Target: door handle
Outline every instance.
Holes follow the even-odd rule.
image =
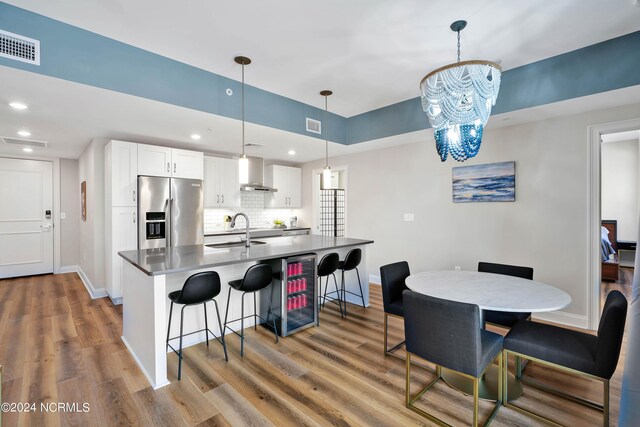
[[[136,192],[134,189],[132,193],[133,195],[133,200],[135,203],[136,199]]]
[[[178,164],[174,163],[174,171],[172,172],[176,173],[177,165]]]
[[[133,216],[133,223],[137,222],[136,221],[136,214],[134,211]]]
[[[48,231],[51,230],[52,226],[51,224],[44,224],[40,226],[42,228]]]
[[[220,201],[220,196],[221,195],[217,194],[217,202],[219,205]]]
[[[167,162],[167,171],[169,174],[170,170],[170,162]]]
[[[222,195],[221,198],[223,205],[224,203],[224,195]]]

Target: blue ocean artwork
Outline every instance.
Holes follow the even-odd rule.
[[[452,170],[453,186],[453,202],[457,203],[478,202],[515,202],[515,161],[497,163],[478,165],[455,167]]]

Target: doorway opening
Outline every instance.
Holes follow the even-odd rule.
[[[639,198],[640,192],[640,129],[631,131],[610,133],[601,136],[601,194],[600,201],[601,211],[602,255],[600,297],[600,309],[608,292],[615,289],[620,291],[629,299],[631,295],[631,287],[633,279],[636,241],[638,237]]]
[[[589,258],[589,281],[590,285],[589,300],[589,327],[594,330],[598,327],[601,310],[607,294],[612,290],[620,290],[625,296],[630,297],[634,271],[633,270],[640,212],[640,119],[593,126],[589,128]]]

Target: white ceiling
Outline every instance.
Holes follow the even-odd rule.
[[[500,60],[504,69],[509,69],[635,31],[640,30],[640,9],[633,0],[528,0],[524,1],[502,0],[397,0],[326,0],[314,3],[297,0],[266,1],[262,0],[229,1],[193,0],[183,1],[129,0],[4,0],[12,4],[135,46],[238,80],[241,71],[232,59],[238,55],[250,56],[254,61],[246,70],[246,83],[322,108],[323,101],[318,92],[323,89],[333,89],[329,109],[341,115],[350,116],[418,96],[418,82],[428,71],[455,60],[456,35],[447,28],[456,19],[467,19],[469,24],[462,34],[462,59]]]
[[[477,58],[500,60],[505,70],[640,29],[640,10],[632,0],[566,0],[559,2],[532,0],[515,2],[506,0],[458,1],[455,8],[448,1],[417,1],[329,0],[309,6],[295,0],[223,2],[204,0],[175,1],[73,0],[60,1],[9,0],[13,4],[237,80],[241,71],[232,58],[241,53],[255,60],[247,70],[247,83],[322,108],[320,89],[333,88],[330,110],[348,116],[418,96],[417,84],[425,72],[455,59],[455,34],[448,29],[449,22],[462,17],[470,22],[463,34],[462,59]],[[49,148],[33,153],[53,157],[77,158],[92,138],[119,139],[189,148],[235,156],[240,150],[240,123],[236,120],[10,68],[0,66],[0,136],[17,137],[17,130],[28,129],[32,139],[50,141]],[[324,141],[257,125],[247,124],[247,142],[265,145],[247,152],[251,155],[297,163],[324,158]],[[633,103],[640,99],[640,86],[494,116],[488,128],[502,127],[562,115]],[[419,131],[351,146],[329,143],[331,156],[426,140],[432,143],[431,131]],[[25,111],[16,111],[6,105],[11,101],[23,101],[31,107]],[[20,149],[0,143],[0,154],[21,154]],[[203,138],[195,143],[188,136],[198,132]],[[296,150],[296,156],[287,155],[288,150]]]

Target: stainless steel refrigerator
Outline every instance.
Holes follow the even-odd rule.
[[[138,241],[138,248],[143,249],[202,244],[204,240],[203,217],[203,180],[171,178],[144,176],[138,176],[138,216],[139,220]]]

